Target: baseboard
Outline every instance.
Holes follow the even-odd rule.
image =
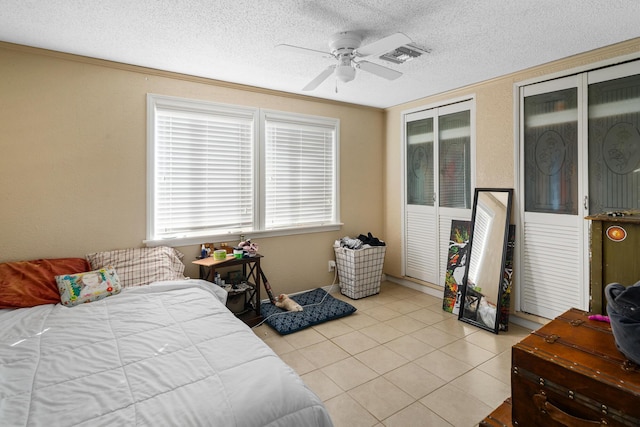
[[[404,279],[391,276],[387,276],[386,280],[421,292],[439,298],[443,298],[444,289],[439,290],[432,288],[428,286],[421,285],[412,281]]]
[[[424,285],[421,285],[412,281],[396,277],[388,276],[386,280],[421,292],[439,298],[443,298],[444,289],[440,290]],[[518,313],[511,313],[509,316],[509,322],[527,329],[536,330],[543,326],[543,323],[536,322],[518,315]]]
[[[519,316],[516,312],[509,315],[509,322],[530,330],[536,330],[540,328],[543,324],[529,320]]]
[[[381,280],[392,282],[429,295],[439,298],[443,298],[443,290],[434,289],[428,286],[421,285],[412,281],[383,274]],[[509,318],[509,322],[527,329],[536,330],[542,326],[542,324],[519,316],[517,313],[512,313]],[[340,288],[339,283],[333,283],[333,284],[320,287],[328,293],[333,293]],[[301,291],[289,294],[290,296],[299,294],[313,290],[311,289]],[[261,300],[261,302],[266,303],[270,302],[269,298]]]

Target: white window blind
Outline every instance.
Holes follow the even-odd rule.
[[[158,239],[222,233],[252,228],[254,207],[253,194],[253,176],[254,115],[252,111],[220,109],[190,105],[187,109],[178,103],[157,103],[155,110],[155,145],[154,150],[155,186],[153,206],[153,238]]]
[[[336,221],[336,140],[338,121],[272,113],[268,113],[264,115],[265,141],[265,172],[264,193],[265,209],[264,226],[266,230],[284,227],[309,226],[332,223]]]
[[[148,147],[147,244],[187,245],[205,241],[226,241],[250,233],[252,237],[284,235],[339,229],[338,200],[338,158],[339,120],[337,119],[207,102],[152,94],[148,94]]]

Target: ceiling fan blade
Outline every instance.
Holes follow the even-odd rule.
[[[398,32],[374,42],[356,49],[355,52],[358,57],[364,57],[373,55],[377,55],[392,51],[398,47],[413,42],[409,37],[402,33]]]
[[[333,65],[328,67],[324,70],[310,82],[301,90],[305,91],[311,91],[315,89],[335,71],[335,65]]]
[[[330,58],[334,57],[329,52],[325,52],[307,48],[297,46],[285,44],[276,45],[276,49],[292,52],[294,53],[318,56],[326,58]]]
[[[388,80],[394,80],[402,76],[402,73],[392,69],[373,63],[366,61],[361,61],[357,63],[357,67],[363,70],[371,73]]]

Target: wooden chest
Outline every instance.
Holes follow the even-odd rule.
[[[503,403],[490,414],[486,417],[479,423],[479,427],[512,427],[512,409],[511,398],[507,398]]]
[[[609,324],[588,319],[588,313],[575,309],[571,309],[531,334],[512,348],[512,372],[511,377],[513,426],[611,426],[640,426],[640,369],[626,359],[618,350]]]

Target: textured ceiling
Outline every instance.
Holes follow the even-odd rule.
[[[320,1],[296,0],[0,0],[0,40],[59,51],[266,88],[377,107],[388,107],[640,36],[640,0],[389,0],[334,0]],[[312,92],[300,91],[306,84],[335,60],[295,54],[274,48],[278,44],[291,44],[328,52],[328,40],[333,33],[347,31],[359,31],[367,44],[396,32],[403,32],[416,43],[430,50],[429,54],[401,65],[390,64],[377,59],[371,61],[405,73],[398,80],[388,81],[360,70],[354,81],[344,84],[330,78]]]

